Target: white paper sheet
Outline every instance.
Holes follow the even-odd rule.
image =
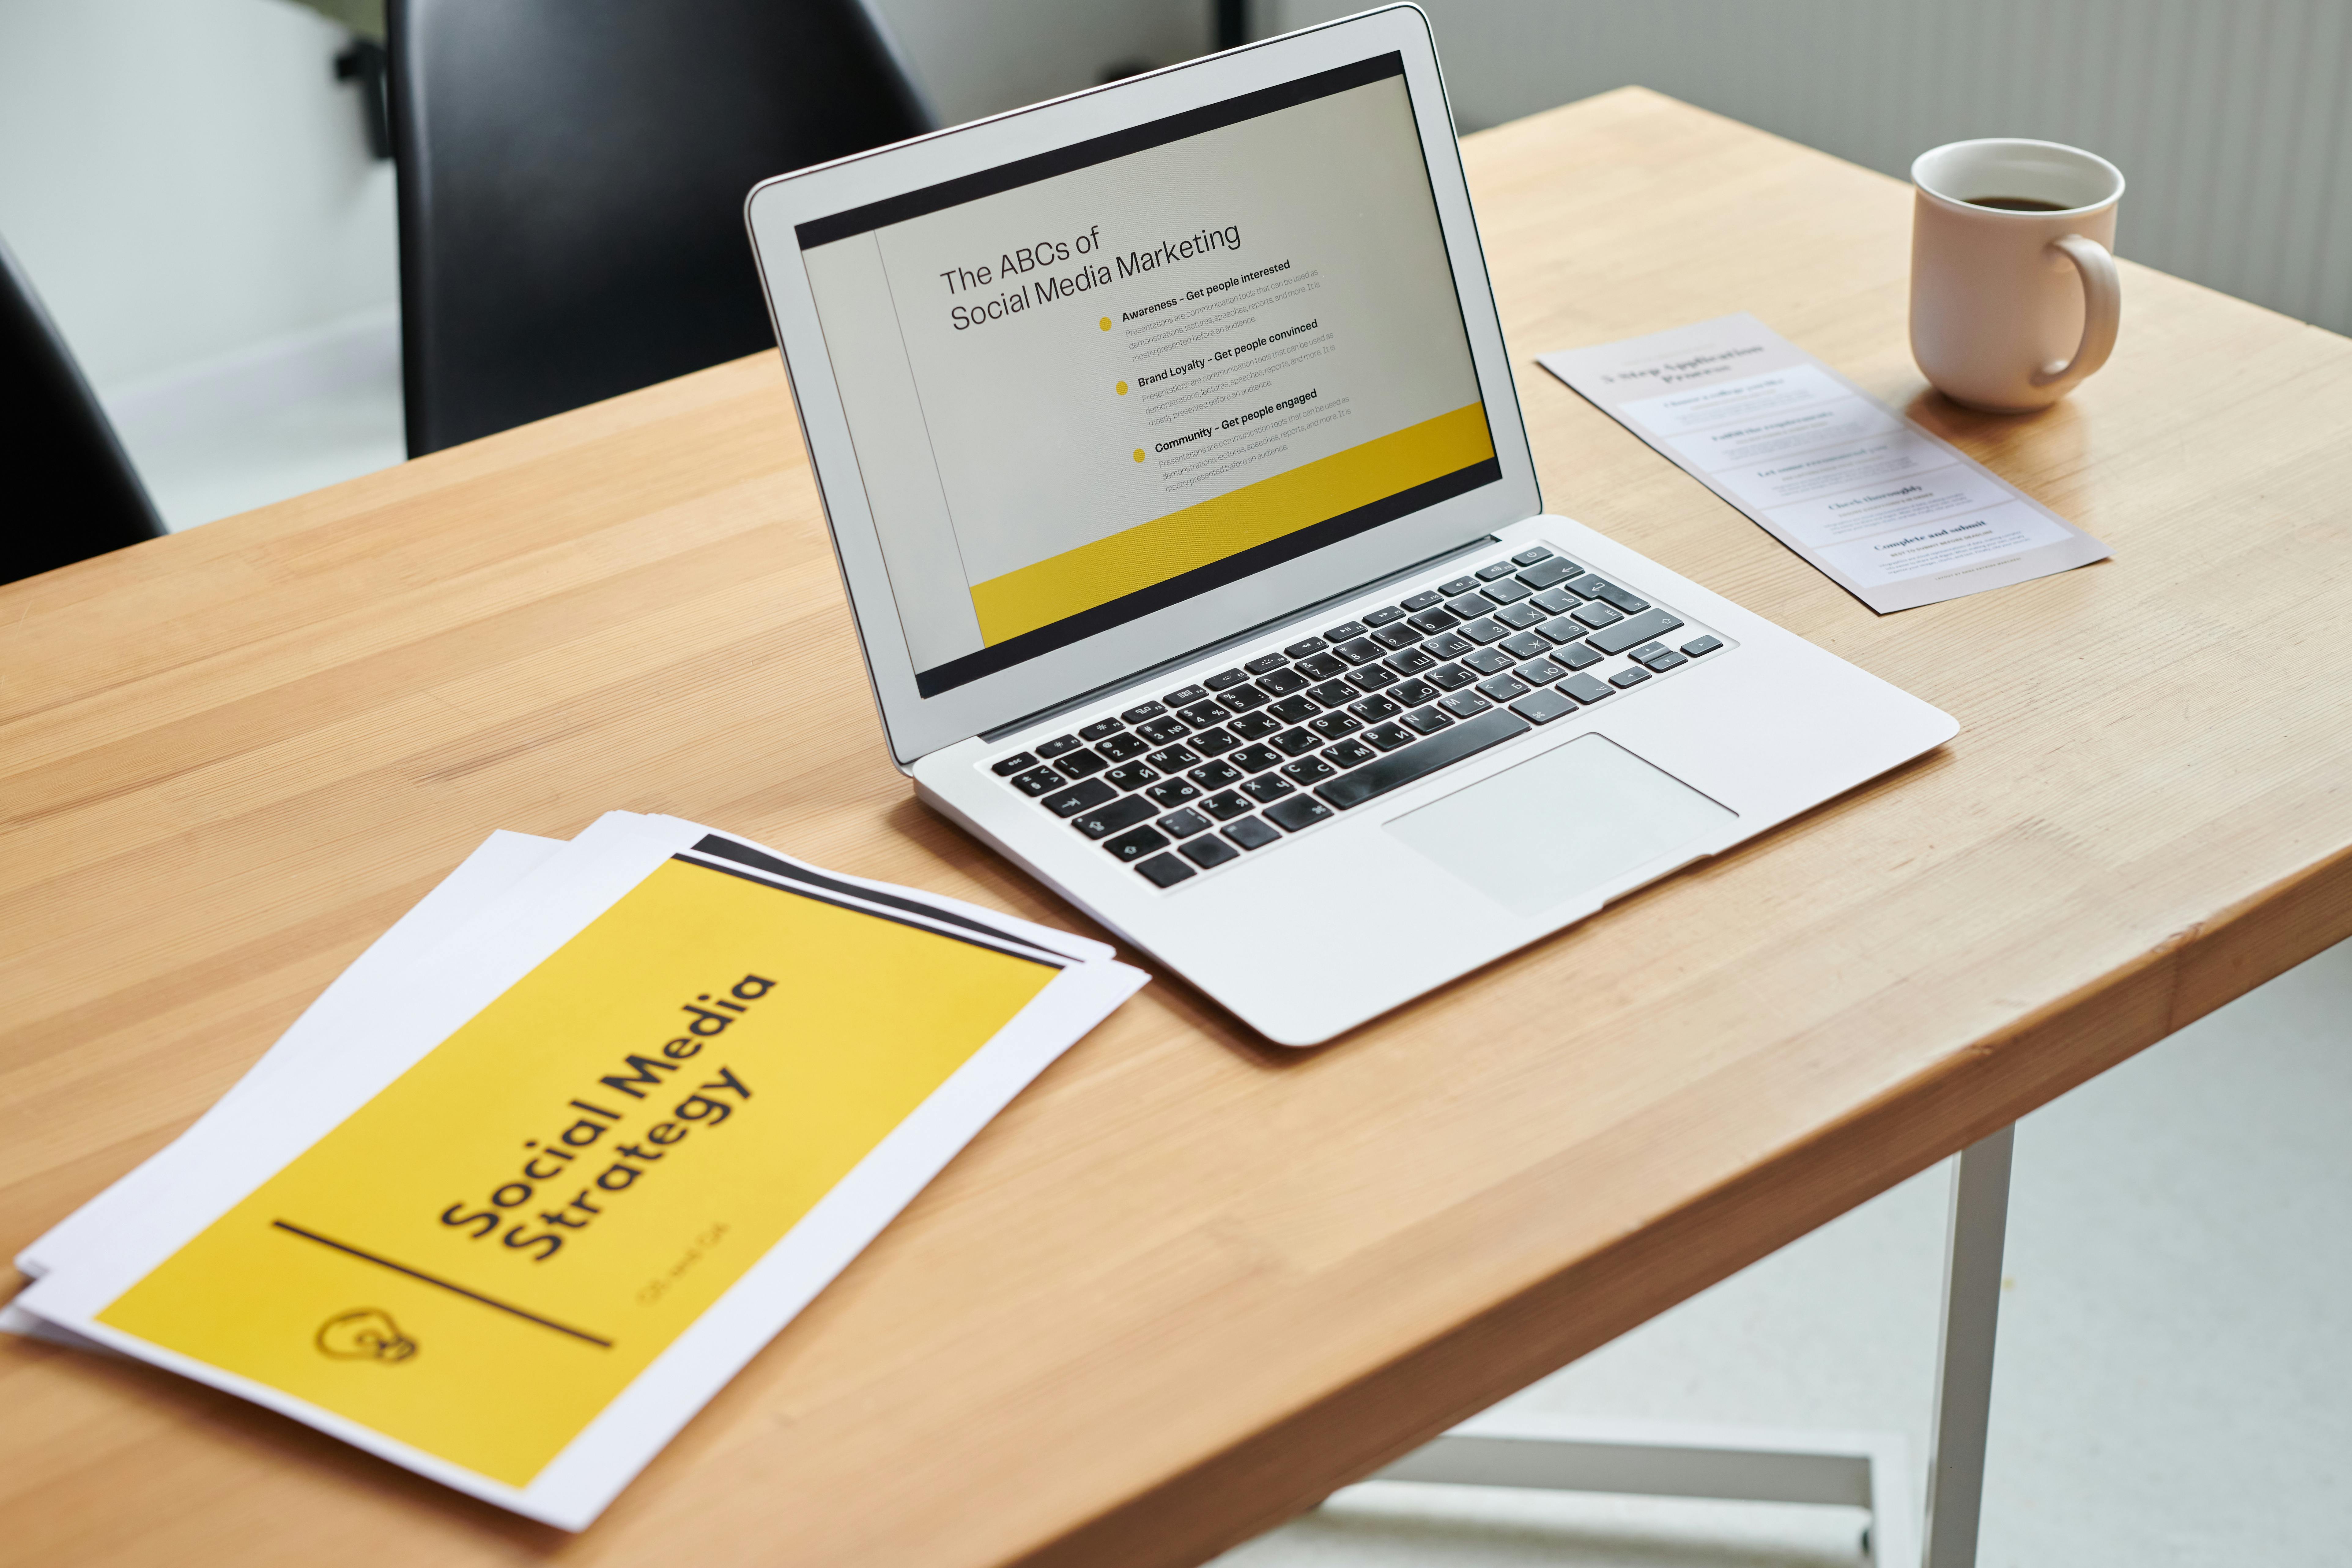
[[[2028,580],[2106,558],[2105,545],[1934,436],[1916,426],[1744,312],[1650,336],[1538,356],[1545,368],[1736,507],[1876,612],[1889,613]]]

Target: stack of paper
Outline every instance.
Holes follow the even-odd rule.
[[[274,1408],[471,1494],[569,1530],[584,1527],[698,1409],[832,1279],[1033,1078],[1144,982],[1106,946],[961,903],[819,869],[677,818],[612,814],[569,843],[498,833],[332,984],[241,1082],[176,1142],[34,1243],[16,1262],[35,1282],[0,1314],[0,1327],[136,1356]]]

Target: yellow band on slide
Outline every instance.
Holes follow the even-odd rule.
[[[1473,404],[974,585],[971,595],[985,644],[999,643],[1495,457],[1482,403]]]

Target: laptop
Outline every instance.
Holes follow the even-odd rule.
[[[1280,1045],[1316,1045],[1946,742],[1958,728],[1948,716],[1542,504],[1426,18],[1402,4],[768,181],[748,197],[747,220],[891,754],[924,800]]]

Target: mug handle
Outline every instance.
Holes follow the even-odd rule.
[[[2084,323],[2077,350],[2069,361],[2044,365],[2031,378],[2036,387],[2070,387],[2100,368],[2110,355],[2117,336],[2120,312],[2120,277],[2110,251],[2095,240],[2080,235],[2067,235],[2052,242],[2052,247],[2063,253],[2079,273],[2084,297]]]

